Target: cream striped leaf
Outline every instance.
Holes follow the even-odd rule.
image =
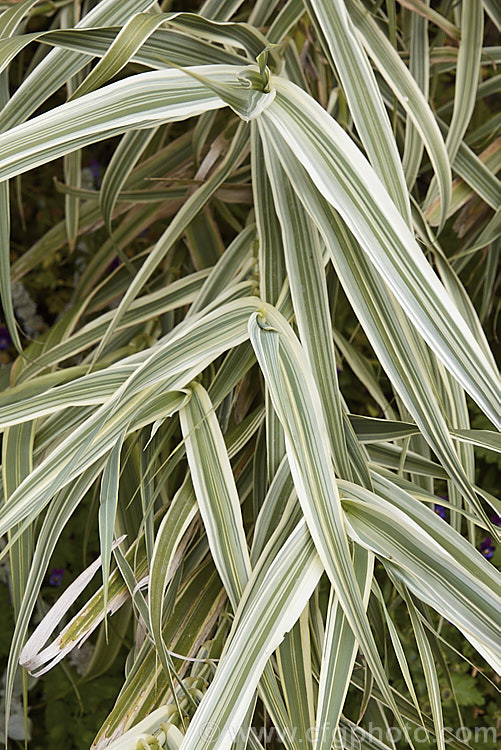
[[[190,400],[180,412],[180,419],[194,488],[199,508],[205,527],[214,561],[226,589],[234,610],[236,610],[251,571],[250,562],[240,509],[240,503],[224,441],[212,404],[205,390],[201,385],[194,383],[190,386]]]
[[[430,346],[472,397],[495,423],[499,422],[498,410],[499,378],[485,358],[461,316],[448,296],[377,177],[351,140],[318,104],[294,85],[282,80],[272,79],[277,91],[275,100],[262,116],[271,138],[287,143],[300,163],[307,169],[320,192],[337,209],[416,327]],[[475,379],[471,374],[474,360]]]
[[[315,750],[329,750],[337,737],[337,731],[341,714],[348,689],[358,648],[357,642],[340,606],[334,587],[331,587],[330,597],[327,612],[320,676],[318,701],[316,717],[316,732]],[[365,606],[367,606],[373,574],[374,556],[359,546],[353,546],[353,563],[356,577]]]
[[[356,541],[382,557],[390,570],[422,600],[426,602],[457,626],[495,670],[499,671],[501,667],[498,651],[499,630],[497,613],[501,604],[499,593],[500,576],[493,570],[488,579],[481,580],[459,563],[456,555],[448,551],[421,527],[391,503],[362,488],[342,483],[342,496],[351,498],[343,502],[350,534]],[[482,557],[478,551],[469,545],[469,557]],[[460,545],[460,535],[449,527]]]
[[[441,225],[445,221],[451,196],[451,162],[434,115],[426,99],[412,75],[402,61],[396,50],[385,36],[375,21],[358,0],[348,0],[348,7],[363,43],[380,72],[412,122],[425,146],[437,177],[441,204]]]
[[[270,392],[274,407],[284,428],[289,464],[303,512],[317,549],[351,628],[384,695],[393,707],[398,720],[402,723],[389,688],[369,624],[352,565],[341,506],[331,462],[327,431],[317,388],[298,341],[283,317],[272,307],[263,303],[261,312],[251,317],[249,324],[250,337]]]
[[[143,73],[109,85],[51,110],[11,129],[0,135],[0,180],[6,179],[96,141],[126,132],[135,128],[153,127],[158,124],[183,119],[225,106],[221,99],[187,73],[176,70],[163,70]],[[236,78],[241,70],[236,66],[196,66],[186,69],[194,74],[209,76],[212,83],[225,85],[242,94],[249,89]]]
[[[448,426],[442,414],[442,409],[435,393],[433,384],[434,374],[430,375],[430,368],[417,333],[411,329],[400,308],[358,245],[350,235],[336,213],[318,193],[305,169],[298,163],[290,150],[282,149],[278,154],[299,196],[321,231],[335,269],[351,304],[380,360],[398,393],[428,442],[477,512],[485,515],[459,461],[450,438]]]
[[[84,67],[88,61],[88,57],[80,52],[65,50],[53,50],[42,60],[18,88],[0,115],[0,131],[10,128],[26,119],[52,94],[65,84],[68,79]],[[154,0],[121,0],[120,4],[114,0],[101,0],[95,7],[80,20],[76,27],[81,29],[125,23],[132,14],[146,10],[154,5]]]
[[[410,205],[402,166],[389,119],[376,83],[376,79],[366,55],[358,39],[344,0],[305,0],[305,4],[308,9],[341,82],[358,132],[373,168],[378,175],[407,224],[411,225]],[[378,128],[374,128],[374,122],[378,122]]]
[[[230,642],[213,680],[190,724],[183,743],[183,750],[202,750],[207,744],[202,730],[210,722],[217,733],[219,750],[224,750],[230,746],[241,724],[268,659],[280,643],[284,635],[299,618],[301,612],[311,596],[323,571],[323,567],[316,552],[306,525],[303,520],[296,528],[280,550],[273,562],[265,571],[260,571],[259,564],[250,580],[248,590],[237,611]]]
[[[116,514],[117,510],[120,475],[120,456],[127,431],[127,426],[119,436],[109,455],[104,468],[101,483],[100,505],[98,518],[101,555],[103,586],[103,604],[104,612],[107,613],[108,597],[108,584]]]

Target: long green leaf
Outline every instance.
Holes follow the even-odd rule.
[[[354,144],[321,107],[295,86],[282,80],[272,79],[278,94],[262,116],[272,138],[283,140],[289,145],[299,161],[309,172],[318,189],[339,212],[414,324],[437,355],[494,422],[498,421],[497,409],[498,377],[484,357],[477,343],[423,255],[401,217],[391,202],[378,179]],[[471,374],[471,362],[475,360],[475,379]]]
[[[240,509],[240,503],[224,441],[212,404],[205,390],[201,385],[193,384],[191,388],[191,397],[186,406],[180,413],[180,420],[186,444],[186,450],[195,492],[215,563],[229,596],[232,606],[236,609],[251,571],[250,562]]]
[[[477,512],[482,515],[483,511],[459,461],[450,438],[449,430],[436,395],[428,359],[416,332],[412,330],[399,307],[356,242],[352,239],[336,213],[318,193],[305,169],[298,163],[290,150],[282,149],[278,154],[298,195],[319,227],[331,257],[332,262],[358,318],[362,324],[372,345],[398,393],[428,442]]]
[[[300,337],[307,352],[320,394],[328,428],[334,464],[337,474],[345,478],[352,476],[347,449],[332,337],[327,290],[320,241],[314,224],[303,210],[276,156],[263,139],[263,148],[266,159],[266,164],[280,224],[290,290]]]
[[[411,224],[410,209],[403,170],[388,116],[378,89],[375,77],[364,51],[359,42],[350,16],[343,0],[305,0],[305,4],[316,25],[344,89],[356,127],[372,165],[407,224]],[[378,127],[374,128],[374,122],[378,122]]]
[[[103,606],[106,614],[108,601],[108,583],[116,514],[118,499],[120,472],[120,456],[127,429],[125,429],[120,435],[107,460],[102,477],[99,516],[99,532],[102,566],[103,588]]]
[[[352,631],[345,617],[336,595],[335,589],[331,587],[330,597],[328,606],[320,675],[318,703],[316,718],[317,730],[315,748],[319,750],[330,750],[337,731],[341,714],[349,685],[357,651],[357,644]],[[374,557],[358,546],[353,550],[355,575],[365,604],[367,604],[373,572]]]
[[[88,57],[80,52],[76,52],[68,50],[54,50],[42,60],[18,88],[6,107],[2,111],[0,115],[0,131],[10,128],[26,119],[52,94],[56,91],[73,75],[83,68],[88,63]],[[113,0],[102,0],[78,22],[77,28],[82,29],[117,24],[123,24],[130,15],[145,10],[153,5],[153,0],[123,0],[118,4]]]
[[[0,145],[2,156],[0,160],[0,179],[6,179],[96,141],[137,128],[153,127],[158,124],[189,117],[224,106],[224,102],[217,96],[187,73],[174,70],[146,72],[117,82],[65,104],[15,127],[0,135]],[[224,66],[200,66],[189,70],[194,73],[209,75],[214,83],[230,84],[235,90],[246,91],[246,86],[237,80],[238,67]]]
[[[495,669],[499,670],[500,664],[496,644],[499,637],[496,613],[500,607],[499,587],[500,577],[493,571],[488,582],[477,578],[458,562],[456,557],[448,551],[435,539],[390,503],[359,487],[343,485],[343,493],[355,499],[346,500],[343,505],[346,510],[351,534],[360,543],[383,557],[387,566],[422,600],[428,603],[457,626]],[[482,556],[473,547],[469,546],[469,557]],[[461,538],[452,528],[450,532]]]
[[[348,622],[383,692],[393,705],[393,700],[368,621],[352,565],[341,506],[331,462],[327,431],[318,393],[311,371],[305,363],[301,346],[283,317],[270,306],[263,304],[262,312],[251,317],[249,325],[250,338],[270,391],[273,403],[284,429],[289,463],[301,506],[317,549],[336,592]]]
[[[368,53],[412,122],[426,148],[435,172],[440,193],[441,207],[441,225],[445,220],[451,196],[451,183],[450,164],[452,160],[448,154],[434,115],[418,84],[403,63],[397,52],[378,26],[375,21],[358,0],[348,0],[348,7]]]
[[[268,659],[281,641],[284,635],[298,619],[318,582],[323,569],[305,524],[301,522],[283,546],[262,580],[263,572],[256,568],[245,595],[237,611],[229,646],[210,686],[191,722],[183,743],[184,750],[198,750],[207,747],[203,730],[209,721],[217,735],[218,747],[222,750],[230,746],[243,719]]]

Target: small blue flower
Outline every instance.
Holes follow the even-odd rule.
[[[501,518],[499,515],[495,514],[491,517],[493,524],[499,527],[501,527]]]
[[[88,170],[89,169],[98,188],[101,184],[101,167],[97,159],[92,159],[89,164]]]
[[[8,349],[12,341],[9,331],[7,327],[0,327],[0,350],[4,350]]]
[[[442,518],[442,519],[447,520],[447,512],[445,507],[441,505],[435,503],[434,508],[434,512]]]
[[[496,547],[493,545],[491,537],[487,537],[479,544],[479,549],[487,560],[491,560],[494,554]]]
[[[58,587],[61,585],[64,574],[64,569],[60,568],[55,568],[51,571],[49,581],[49,585],[53,587]]]

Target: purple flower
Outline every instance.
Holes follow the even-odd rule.
[[[495,550],[495,545],[493,545],[491,537],[487,537],[479,544],[479,549],[487,560],[491,560],[494,554]]]
[[[4,350],[8,349],[12,341],[9,331],[7,327],[0,327],[0,350]]]
[[[97,159],[92,159],[88,167],[92,175],[97,186],[100,187],[101,183],[101,179],[100,177],[101,171],[101,167]]]
[[[443,519],[446,520],[447,518],[447,512],[445,507],[441,505],[435,503],[434,508],[434,512],[438,515]]]
[[[53,587],[58,587],[61,585],[64,574],[64,569],[60,568],[55,568],[51,571],[49,581],[49,585]]]
[[[501,527],[501,518],[499,515],[495,514],[491,517],[493,524],[499,527]]]
[[[109,266],[109,271],[114,271],[120,264],[120,260],[118,256],[119,255],[115,255],[111,262]]]

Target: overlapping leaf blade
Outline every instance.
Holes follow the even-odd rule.
[[[499,152],[489,97],[499,88],[499,50],[484,43],[481,0],[458,7],[411,0],[368,7],[359,0],[201,1],[197,13],[171,12],[168,3],[99,0],[75,25],[79,5],[23,1],[0,13],[0,133],[2,300],[11,335],[23,320],[22,295],[50,279],[76,267],[69,305],[35,342],[18,330],[27,358],[12,361],[8,335],[1,334],[0,403],[4,480],[0,527],[9,535],[0,557],[10,556],[16,623],[6,677],[6,705],[12,698],[17,665],[51,558],[73,514],[100,515],[103,586],[72,618],[70,596],[62,596],[37,629],[22,657],[35,671],[45,672],[98,629],[96,651],[84,679],[94,679],[120,655],[122,639],[131,643],[123,687],[93,746],[130,750],[148,746],[206,748],[205,722],[216,723],[217,747],[268,747],[268,728],[290,750],[309,742],[328,749],[342,731],[363,748],[387,748],[363,728],[373,719],[423,726],[440,744],[465,750],[455,736],[442,729],[440,690],[449,671],[431,609],[454,624],[491,666],[499,668],[496,624],[499,580],[478,535],[498,536],[499,502],[475,472],[474,460],[500,451],[498,435],[469,407],[464,388],[495,423],[499,404],[499,381],[488,341],[494,309]],[[36,209],[49,229],[27,249],[22,222],[11,221],[7,180],[16,177],[14,211],[34,200],[33,183],[62,155],[65,182]],[[422,711],[427,694],[403,648],[413,628],[434,718]],[[104,184],[82,187],[81,165],[98,154]],[[71,620],[47,648],[40,640],[67,615]],[[125,531],[130,541],[114,551],[116,567],[109,566],[112,537]],[[391,664],[403,673],[402,693],[389,685]],[[406,601],[411,619],[394,618],[393,604]],[[105,140],[123,134],[113,157]],[[70,94],[84,80],[73,102],[51,97]],[[428,223],[441,227],[450,218],[438,242]],[[362,692],[360,717],[349,713]],[[10,302],[10,271],[17,284]]]
[[[303,166],[309,171],[318,189],[340,213],[417,328],[437,355],[494,422],[498,421],[497,409],[498,377],[484,357],[461,316],[452,303],[446,307],[444,290],[379,181],[363,157],[346,135],[324,111],[298,88],[282,80],[273,79],[278,93],[274,102],[262,116],[268,128],[290,146]],[[474,383],[470,371],[473,356],[477,362]],[[368,204],[372,209],[367,213]]]

